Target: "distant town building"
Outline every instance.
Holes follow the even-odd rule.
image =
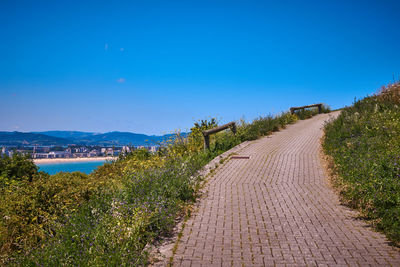
[[[63,151],[52,151],[48,153],[50,159],[51,158],[65,158],[66,153]]]
[[[76,158],[84,158],[89,157],[89,153],[84,152],[82,153],[75,153],[72,155]]]
[[[34,148],[33,146],[33,153],[48,153],[50,151],[50,147],[39,147],[35,146]]]
[[[96,157],[100,155],[100,151],[96,150],[91,150],[89,153],[89,157]]]
[[[32,156],[32,158],[37,159],[45,158],[49,158],[49,153],[33,153]]]
[[[121,152],[121,153],[126,154],[131,152],[131,151],[130,147],[126,146],[123,146]]]
[[[106,156],[113,156],[114,155],[113,148],[107,148],[106,152]]]
[[[156,146],[151,146],[149,150],[150,152],[154,153],[158,151],[158,147]]]
[[[89,149],[85,147],[77,147],[79,148],[75,148],[75,152],[78,153],[82,153],[89,152]]]

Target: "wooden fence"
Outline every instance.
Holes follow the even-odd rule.
[[[219,126],[215,128],[203,131],[202,131],[204,138],[204,149],[209,149],[210,147],[210,135],[211,135],[226,129],[231,128],[232,131],[235,135],[236,131],[236,124],[235,122],[232,122]],[[291,107],[290,110],[291,114],[295,114],[294,113],[295,110],[309,108],[314,107],[318,107],[318,112],[321,113],[322,111],[322,103],[318,103],[320,104],[316,104],[298,107]]]
[[[209,140],[210,135],[219,132],[228,128],[231,128],[232,131],[235,135],[236,131],[236,124],[235,122],[232,122],[225,124],[212,129],[206,130],[202,132],[204,137],[204,149],[209,149],[210,147],[210,138]]]
[[[294,112],[295,110],[309,108],[314,107],[318,107],[318,112],[321,113],[322,111],[322,103],[318,103],[320,104],[306,105],[308,106],[295,107],[291,107],[290,109],[290,113],[293,114],[294,114]]]

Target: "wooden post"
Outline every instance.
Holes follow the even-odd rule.
[[[320,115],[322,111],[322,104],[319,104],[318,107],[318,111]]]
[[[209,135],[204,135],[204,150],[210,149],[210,142],[209,142],[210,140]]]
[[[237,130],[235,122],[231,127],[232,132],[235,134],[236,134]]]
[[[210,135],[226,129],[228,128],[232,128],[231,129],[234,134],[236,134],[236,126],[235,122],[231,122],[226,124],[212,129],[206,130],[202,132],[204,137],[204,149],[210,149]]]

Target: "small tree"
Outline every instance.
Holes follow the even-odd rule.
[[[31,182],[33,178],[38,172],[38,168],[33,162],[29,155],[24,155],[20,153],[14,153],[12,157],[6,155],[0,157],[0,180],[1,178],[0,184],[2,184],[6,181],[18,181],[27,180]]]

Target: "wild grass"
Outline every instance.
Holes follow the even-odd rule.
[[[399,244],[400,240],[400,107],[400,83],[395,83],[381,89],[376,95],[367,97],[361,100],[355,101],[353,105],[344,109],[336,120],[332,121],[325,126],[325,139],[323,145],[325,152],[332,157],[334,164],[334,169],[338,177],[336,185],[340,190],[343,201],[352,207],[359,209],[367,219],[370,219],[377,229],[383,232],[394,242]]]
[[[204,151],[202,130],[209,129],[217,126],[216,120],[204,120],[195,124],[187,138],[181,138],[178,132],[176,138],[164,144],[159,152],[154,154],[144,150],[137,150],[112,163],[107,163],[89,175],[78,173],[62,173],[55,175],[34,172],[31,178],[12,179],[8,174],[1,175],[0,182],[5,180],[0,199],[0,263],[6,265],[43,266],[66,265],[71,266],[146,265],[148,260],[147,249],[149,245],[170,233],[178,218],[184,216],[188,206],[195,201],[202,178],[198,171],[213,158],[246,140],[253,140],[285,127],[299,119],[295,114],[283,113],[277,116],[261,117],[250,123],[239,121],[236,136],[229,130],[212,135],[210,141],[210,150]]]

